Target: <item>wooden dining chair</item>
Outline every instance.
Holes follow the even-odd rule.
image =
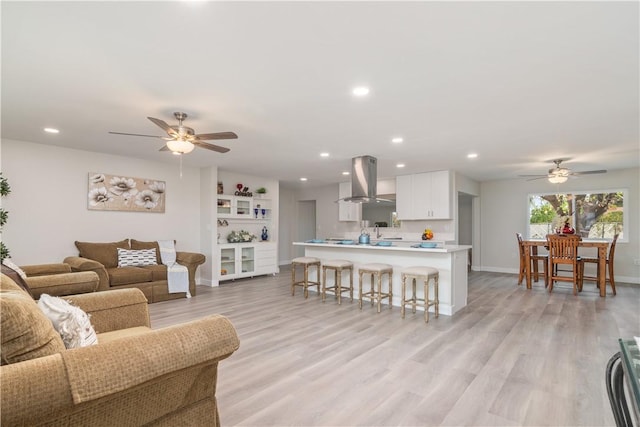
[[[549,252],[548,259],[549,287],[549,292],[553,291],[554,282],[560,281],[573,283],[573,292],[576,296],[578,292],[582,290],[582,283],[581,272],[579,263],[581,258],[578,255],[578,247],[582,238],[577,235],[566,235],[548,234],[547,239]],[[571,266],[571,276],[560,275],[564,271],[556,268],[561,265],[564,266]]]
[[[548,255],[530,254],[531,263],[530,270],[532,274],[534,281],[538,283],[539,277],[539,262],[542,261],[545,284],[546,288],[548,285]],[[518,243],[520,263],[518,281],[518,285],[521,285],[526,273],[526,263],[525,248],[523,244],[523,238],[521,233],[516,233]]]
[[[583,280],[595,281],[597,282],[600,275],[599,262],[598,257],[580,257],[580,273]],[[614,276],[614,260],[615,248],[619,233],[616,233],[614,236],[610,246],[608,255],[605,261],[605,284],[610,283],[612,290],[614,296],[616,292]],[[599,266],[597,268],[596,276],[585,276],[584,271],[585,263],[594,263]]]

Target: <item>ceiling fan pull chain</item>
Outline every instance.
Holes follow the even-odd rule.
[[[179,154],[180,160],[180,179],[182,179],[183,173],[183,155],[181,154]]]

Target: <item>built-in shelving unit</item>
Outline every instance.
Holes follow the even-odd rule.
[[[278,271],[277,256],[277,245],[274,239],[275,226],[273,200],[262,197],[250,197],[230,195],[217,195],[217,204],[218,230],[220,236],[218,244],[219,264],[220,262],[219,280],[224,281],[264,274],[273,274]],[[257,237],[253,241],[240,243],[227,243],[227,237],[231,232],[245,230]],[[268,236],[265,241],[262,237],[262,231],[266,227]]]

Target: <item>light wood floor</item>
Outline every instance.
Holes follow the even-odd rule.
[[[599,297],[593,284],[585,282],[585,290],[576,298],[569,287],[556,287],[551,295],[539,283],[531,290],[516,285],[517,275],[471,272],[467,307],[452,317],[442,316],[425,324],[420,313],[401,319],[398,306],[378,312],[367,304],[362,311],[346,297],[340,307],[331,297],[324,304],[313,291],[306,301],[299,287],[294,298],[290,294],[290,269],[279,274],[226,283],[217,288],[199,286],[196,298],[150,304],[152,326],[157,328],[194,319],[216,312],[228,316],[238,330],[241,349],[219,364],[218,399],[223,426],[460,426],[464,425],[485,426],[591,426],[614,425],[604,383],[606,362],[618,350],[617,339],[640,335],[640,286],[618,284],[618,296]]]

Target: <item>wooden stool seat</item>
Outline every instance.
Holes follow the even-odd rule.
[[[320,267],[321,263],[319,258],[313,257],[298,257],[293,259],[291,267],[292,271],[292,282],[291,286],[292,296],[295,296],[295,286],[301,286],[304,290],[304,297],[308,299],[308,286],[317,286],[319,296],[320,292]],[[303,266],[303,280],[296,281],[296,266]],[[309,281],[309,268],[316,266],[316,281]]]
[[[415,315],[418,301],[424,303],[425,316],[425,324],[429,322],[429,307],[433,305],[436,319],[439,315],[439,305],[438,288],[439,272],[436,268],[425,266],[414,266],[403,269],[402,274],[402,289],[401,312],[402,319],[405,317],[405,308],[408,303],[412,306],[412,311]],[[416,289],[418,279],[424,282],[424,298],[418,299]],[[406,299],[406,281],[408,278],[411,282],[412,294],[409,300]],[[429,299],[429,286],[430,282],[434,284],[433,299]]]
[[[359,307],[362,309],[363,298],[369,298],[372,306],[377,301],[377,312],[381,312],[381,303],[383,298],[388,298],[390,310],[392,307],[392,282],[393,268],[391,265],[382,263],[370,263],[360,266],[359,271]],[[370,291],[366,292],[363,292],[363,274],[370,274]],[[388,274],[388,291],[383,293],[382,288],[383,275]]]
[[[326,299],[326,292],[328,291],[333,292],[337,299],[339,306],[341,303],[341,294],[344,292],[349,291],[351,301],[353,301],[353,264],[351,261],[339,259],[325,260],[322,266],[322,297],[323,303]],[[330,287],[326,287],[326,277],[327,269],[334,271],[334,285]],[[342,271],[348,270],[350,274],[349,286],[342,286]]]

